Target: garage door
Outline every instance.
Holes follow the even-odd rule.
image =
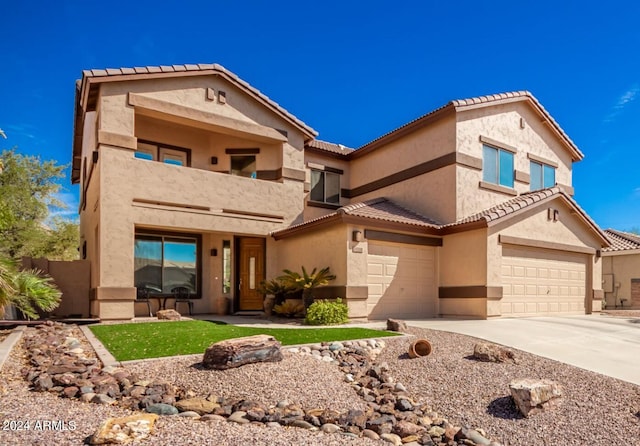
[[[587,255],[582,254],[545,250],[503,246],[502,269],[503,297],[501,303],[502,316],[528,316],[554,314],[585,314],[586,264]]]
[[[368,262],[367,266],[368,288],[368,314],[370,319],[384,319],[389,317],[406,318],[436,317],[435,248],[416,245],[376,242],[370,241],[368,245]]]

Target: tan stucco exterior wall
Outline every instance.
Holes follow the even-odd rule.
[[[274,242],[277,250],[276,269],[276,276],[284,269],[301,272],[302,265],[309,273],[315,266],[319,269],[329,266],[332,273],[336,275],[336,280],[331,282],[331,286],[347,286],[347,230],[346,225],[336,224],[303,235],[290,237]]]
[[[431,172],[400,182],[354,198],[351,202],[358,202],[379,197],[385,197],[392,200],[396,203],[430,218],[439,223],[449,223],[454,221],[456,185],[454,181],[456,177],[456,165],[450,165]]]
[[[351,164],[349,189],[353,189],[411,168],[455,151],[455,117],[451,115],[375,150],[364,156],[354,159]],[[453,166],[448,166],[417,177],[355,197],[350,201],[355,202],[381,196],[390,198],[430,217],[445,222],[453,221],[455,210],[455,171]]]
[[[230,156],[224,152],[228,148],[257,148],[256,162],[258,171],[277,171],[283,167],[304,173],[303,150],[303,135],[299,130],[222,79],[197,77],[180,79],[114,83],[101,86],[98,112],[85,121],[85,135],[99,133],[110,135],[109,143],[96,144],[89,136],[85,136],[83,154],[91,160],[90,152],[97,148],[99,154],[86,195],[87,204],[81,215],[82,239],[87,241],[87,258],[92,262],[92,313],[104,319],[126,319],[147,313],[146,305],[134,305],[135,291],[133,280],[134,233],[137,227],[173,232],[188,232],[202,235],[202,299],[194,301],[194,312],[199,313],[215,312],[216,302],[222,295],[222,239],[233,240],[233,235],[261,236],[266,238],[269,232],[302,221],[304,181],[286,178],[273,181],[245,178],[228,175]],[[165,102],[200,110],[261,126],[279,129],[287,133],[288,141],[282,142],[209,131],[180,122],[171,122],[171,116],[152,117],[147,113],[138,114],[128,103],[128,92],[139,93]],[[182,167],[134,158],[136,138],[185,148],[191,150],[191,167]],[[226,104],[207,99],[207,88],[226,91]],[[213,247],[218,249],[218,257],[207,255]],[[267,273],[273,272],[273,265],[267,264]],[[218,158],[218,164],[211,163],[212,155]]]
[[[518,150],[514,157],[514,170],[530,175],[530,161],[528,153],[557,163],[556,182],[561,185],[572,186],[572,163],[571,156],[556,137],[529,106],[522,102],[517,102],[491,107],[479,108],[458,112],[456,116],[457,151],[481,160],[483,155],[481,135]],[[456,213],[458,219],[475,213],[505,201],[513,196],[481,188],[479,185],[482,180],[482,170],[461,167],[457,172]],[[530,183],[515,181],[514,188],[519,194],[530,191]]]
[[[627,299],[624,303],[624,308],[631,307],[640,308],[638,304],[633,305],[631,293],[631,279],[640,279],[640,250],[626,252],[622,251],[603,253],[602,264],[603,275],[612,275],[611,284],[611,292],[605,292],[606,306],[610,309],[617,307],[620,308],[622,303],[620,299]]]
[[[485,286],[487,282],[487,229],[477,229],[465,232],[452,234],[443,237],[443,246],[438,249],[439,257],[439,287],[462,287]],[[438,299],[440,316],[449,317],[487,318],[487,298],[469,297],[460,297],[458,298],[442,298]]]

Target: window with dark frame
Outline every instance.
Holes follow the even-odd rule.
[[[156,161],[171,165],[182,166],[190,166],[190,150],[178,147],[142,140],[138,140],[137,149],[134,154],[134,158],[152,161]]]
[[[512,188],[514,187],[514,154],[513,152],[486,145],[483,145],[483,181],[490,183]]]
[[[318,202],[333,204],[340,204],[340,175],[336,173],[311,169],[311,183],[310,200]]]
[[[247,178],[257,178],[256,163],[256,155],[231,155],[231,165],[230,174]]]
[[[530,161],[530,190],[533,191],[547,188],[555,186],[556,181],[555,179],[556,167],[536,161]]]
[[[142,232],[135,235],[134,254],[134,285],[138,288],[146,288],[151,294],[168,296],[173,293],[173,289],[177,287],[185,287],[196,296],[199,292],[200,263],[198,258],[200,239],[186,235],[162,234],[155,234]]]

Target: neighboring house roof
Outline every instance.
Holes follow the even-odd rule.
[[[602,250],[606,252],[611,252],[631,250],[640,250],[640,235],[611,229],[608,229],[604,231],[607,236],[611,242],[611,247],[606,248]]]
[[[306,231],[312,228],[335,222],[361,222],[365,220],[395,225],[399,229],[406,226],[406,230],[421,228],[427,233],[432,233],[440,227],[437,222],[416,212],[403,207],[388,199],[381,197],[340,207],[335,211],[326,215],[294,225],[284,229],[270,233],[276,240]]]
[[[341,144],[338,144],[320,140],[315,139],[310,141],[305,145],[305,149],[309,149],[317,151],[326,152],[343,156],[345,156],[354,151],[354,149],[345,146]]]
[[[310,140],[319,134],[312,128],[297,118],[257,89],[230,71],[218,64],[184,64],[186,65],[152,66],[124,68],[83,70],[81,80],[76,81],[76,97],[72,167],[72,182],[75,183],[79,180],[81,163],[81,146],[83,127],[83,112],[94,110],[98,95],[98,85],[106,82],[129,81],[133,80],[171,78],[193,76],[216,75],[222,77],[257,100],[300,130]]]
[[[449,224],[441,224],[416,212],[401,206],[386,198],[378,198],[344,206],[330,214],[270,233],[276,240],[323,225],[335,222],[354,222],[363,223],[363,219],[374,220],[391,225],[396,225],[398,229],[428,234],[443,235],[491,226],[497,222],[519,214],[536,205],[558,198],[562,198],[578,217],[597,234],[601,241],[603,246],[609,246],[610,242],[605,234],[597,225],[578,205],[573,199],[558,187],[554,187],[522,194],[510,200]]]
[[[584,158],[584,155],[554,119],[531,93],[527,91],[515,91],[452,101],[373,140],[357,149],[350,157],[359,157],[370,151],[389,143],[443,117],[455,112],[469,109],[522,101],[528,102],[532,107],[544,120],[550,124],[550,128],[563,143],[565,147],[571,154],[573,160],[578,161]]]

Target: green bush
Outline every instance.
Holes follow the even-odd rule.
[[[310,305],[306,312],[305,323],[311,325],[319,325],[342,324],[348,322],[348,308],[346,304],[342,303],[342,300],[339,298],[334,301],[322,300],[316,301]]]

